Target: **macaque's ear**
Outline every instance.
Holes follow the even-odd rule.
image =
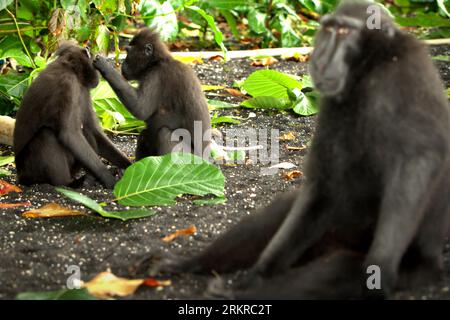
[[[85,53],[90,60],[91,57],[90,48],[91,47],[88,46],[84,47],[84,49]]]
[[[396,31],[395,27],[389,24],[385,25],[383,25],[382,28],[383,32],[387,35],[388,38],[393,38],[396,32]]]
[[[153,54],[153,45],[150,43],[149,43],[145,45],[145,51],[144,49],[145,55],[150,56]]]

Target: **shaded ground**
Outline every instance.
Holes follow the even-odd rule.
[[[26,219],[21,216],[23,209],[0,209],[0,299],[12,299],[19,292],[56,290],[64,287],[68,276],[65,272],[68,265],[80,265],[83,280],[89,280],[98,273],[110,268],[116,275],[129,276],[133,271],[133,264],[150,252],[167,251],[189,254],[202,248],[244,216],[269,203],[274,196],[286,189],[301,184],[302,177],[287,183],[280,175],[261,175],[260,169],[268,165],[257,163],[249,165],[221,166],[226,179],[226,195],[228,199],[227,204],[211,206],[194,206],[186,199],[171,207],[157,208],[158,214],[149,218],[125,222],[104,219],[97,216],[46,219]],[[242,109],[219,111],[221,115],[234,115],[242,118],[242,123],[231,128],[280,129],[280,134],[294,132],[297,138],[293,141],[280,142],[280,162],[293,162],[301,171],[306,151],[288,151],[285,146],[306,146],[313,132],[315,117],[299,117],[289,112],[253,111]],[[183,275],[172,278],[173,285],[158,291],[150,288],[140,289],[131,299],[147,299],[188,298],[198,297],[204,289],[209,278],[204,276]],[[257,68],[249,66],[250,60],[235,60],[223,65],[215,61],[194,67],[203,83],[232,86],[233,81],[243,79]],[[52,187],[45,184],[24,189],[24,193],[8,195],[0,198],[0,202],[15,202],[30,201],[35,209],[49,202],[57,202],[66,206],[77,208],[82,208],[56,193]],[[446,275],[444,281],[437,287],[422,288],[398,294],[398,298],[437,298],[450,299],[450,243],[445,248]],[[196,235],[177,239],[168,244],[159,239],[177,229],[185,228],[192,224],[199,230]],[[292,74],[304,74],[307,65],[301,63],[282,61],[271,68]],[[80,190],[85,194],[100,201],[113,198],[111,192],[97,185]],[[135,139],[131,137],[112,137],[117,146],[131,156],[135,147]],[[450,63],[436,62],[448,88],[450,85]],[[222,96],[218,93],[208,93],[210,98],[239,102],[238,98]],[[432,49],[433,55],[449,55],[450,47],[442,47]],[[4,179],[15,185],[15,175]],[[4,156],[10,150],[0,146]],[[224,132],[230,126],[219,128]]]

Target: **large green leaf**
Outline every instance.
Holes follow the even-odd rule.
[[[293,110],[296,113],[303,116],[309,116],[317,113],[318,112],[317,105],[317,94],[314,92],[308,93],[304,93],[300,91],[299,91],[297,95],[297,101],[294,103]]]
[[[205,3],[208,7],[212,8],[221,9],[225,9],[229,10],[234,9],[240,6],[247,6],[254,1],[242,0],[207,0],[201,2]]]
[[[267,14],[260,12],[253,8],[248,12],[248,13],[247,17],[249,26],[251,31],[255,32],[257,34],[261,34],[267,31],[265,24],[267,16]]]
[[[13,0],[0,0],[0,11],[3,10],[9,5],[13,3]]]
[[[214,17],[208,14],[202,9],[196,6],[187,6],[187,9],[188,8],[199,14],[207,21],[208,25],[211,29],[213,31],[214,35],[215,42],[219,45],[224,55],[224,57],[226,60],[227,50],[223,42],[223,35],[219,28],[217,26],[214,20]]]
[[[115,185],[114,192],[116,199],[120,204],[132,206],[155,205],[169,205],[175,203],[174,199],[178,196],[185,194],[198,195],[212,194],[221,197],[224,195],[224,183],[225,179],[219,168],[208,162],[194,155],[185,153],[174,153],[159,157],[150,157],[142,159],[126,169],[122,179]]]
[[[95,43],[96,43],[98,50],[98,52],[103,52],[101,53],[107,54],[109,50],[109,46],[110,34],[108,27],[105,25],[101,24],[97,27],[96,34]]]
[[[445,2],[447,1],[443,0],[437,0],[437,3],[439,7],[446,16],[450,18],[450,14],[446,7]]]
[[[12,156],[0,156],[0,166],[3,166],[14,162],[14,157]]]
[[[112,218],[119,219],[125,221],[131,219],[136,219],[150,216],[155,214],[155,212],[151,210],[147,209],[138,209],[123,211],[107,211],[102,208],[102,206],[92,199],[84,195],[77,192],[62,188],[56,188],[57,191],[63,194],[69,198],[82,204],[86,207],[96,212],[102,216],[108,218]]]
[[[289,100],[284,98],[279,98],[268,96],[259,96],[254,98],[246,100],[241,103],[241,105],[248,108],[267,109],[284,109],[289,108]]]
[[[402,17],[396,16],[396,22],[402,26],[411,26],[432,27],[450,27],[450,19],[441,17],[438,13],[418,13],[413,17]]]
[[[240,106],[223,101],[217,100],[213,100],[209,99],[208,101],[207,99],[209,109],[211,110],[222,109],[238,108]]]
[[[18,73],[14,71],[9,71],[8,73],[0,77],[0,93],[9,98],[13,100],[17,104],[19,103],[24,93],[28,87],[29,81],[28,74],[24,73]]]
[[[288,91],[296,88],[301,89],[302,87],[301,83],[296,80],[290,76],[273,70],[259,70],[251,74],[245,81],[242,86],[248,93],[254,97],[263,96],[268,96],[278,98],[289,98]]]
[[[142,1],[140,5],[140,13],[145,16],[144,21],[147,25],[152,27],[156,29],[159,33],[161,37],[164,41],[169,41],[175,39],[178,33],[178,23],[176,13],[170,1],[166,1],[161,4],[159,1],[153,0],[148,1]]]
[[[9,170],[7,170],[0,168],[0,177],[8,176],[12,174],[11,173]]]
[[[19,38],[15,36],[11,35],[4,38],[0,40],[0,59],[12,58],[16,60],[19,64],[28,67],[32,67],[33,63],[31,62],[29,57],[24,53],[22,45]]]
[[[103,128],[111,130],[125,131],[139,131],[136,129],[144,127],[144,121],[136,120],[132,114],[125,108],[107,82],[102,80],[96,88],[91,91],[91,94],[94,108],[101,122]]]
[[[97,300],[97,298],[89,294],[88,289],[82,288],[84,289],[64,289],[56,291],[42,292],[24,292],[17,295],[16,298],[18,300]]]
[[[236,124],[240,124],[240,121],[236,119],[232,116],[219,116],[216,114],[211,117],[211,124],[212,126],[216,126],[217,124],[226,123]]]

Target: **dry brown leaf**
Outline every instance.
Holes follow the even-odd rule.
[[[62,33],[64,29],[66,24],[65,13],[63,9],[62,8],[58,8],[53,11],[50,19],[48,23],[48,29],[53,36],[58,36]]]
[[[161,239],[161,240],[165,242],[169,242],[180,236],[185,235],[191,235],[196,233],[197,231],[196,227],[193,225],[192,225],[187,228],[178,230],[171,234]]]
[[[309,61],[310,55],[304,55],[297,53],[296,53],[292,55],[288,55],[282,56],[282,58],[288,61],[303,62],[303,63]]]
[[[3,180],[0,180],[0,195],[4,195],[13,192],[22,192],[22,190],[18,187],[7,182]]]
[[[279,138],[280,141],[290,141],[295,140],[296,137],[295,136],[293,132],[287,132],[289,133],[282,134]]]
[[[224,57],[220,55],[214,55],[216,56],[212,56],[207,60],[212,61],[223,61],[224,59]]]
[[[285,180],[288,181],[292,180],[299,177],[303,175],[304,174],[300,171],[298,170],[294,170],[292,171],[283,173],[282,175]]]
[[[301,151],[307,149],[307,147],[305,146],[300,147],[290,146],[286,146],[286,149],[292,151]]]
[[[0,203],[0,208],[14,208],[18,207],[31,206],[31,202],[23,202],[21,203]]]
[[[170,286],[171,284],[171,280],[158,280],[154,278],[146,278],[143,283],[142,285],[149,286],[149,287],[153,287]]]
[[[248,158],[247,160],[246,158],[245,165],[249,166],[250,165],[254,165],[254,163],[252,159]]]
[[[91,295],[99,298],[104,299],[110,298],[114,296],[119,296],[124,297],[133,294],[137,289],[140,286],[144,283],[145,279],[129,279],[117,277],[108,270],[104,272],[100,273],[91,280],[83,284],[83,287],[87,289]]]
[[[85,215],[82,212],[75,210],[63,207],[56,203],[51,203],[46,205],[45,205],[40,208],[28,211],[23,213],[23,217],[30,218],[48,218],[57,217],[74,216]]]
[[[274,64],[279,62],[278,61],[276,58],[272,57],[268,57],[266,58],[256,59],[251,62],[250,65],[253,66],[269,66]]]
[[[245,97],[247,96],[240,91],[236,89],[230,88],[226,88],[225,91],[226,91],[233,96],[238,97]]]

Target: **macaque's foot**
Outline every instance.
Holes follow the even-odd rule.
[[[216,277],[209,281],[207,290],[206,290],[205,294],[205,298],[212,300],[231,300],[235,299],[232,289],[226,287],[225,281],[220,277]]]
[[[153,276],[160,274],[176,274],[190,272],[195,272],[196,269],[195,266],[190,259],[183,258],[167,253],[160,254],[160,253],[148,255],[139,261],[136,265],[135,269],[139,274],[143,274]]]

